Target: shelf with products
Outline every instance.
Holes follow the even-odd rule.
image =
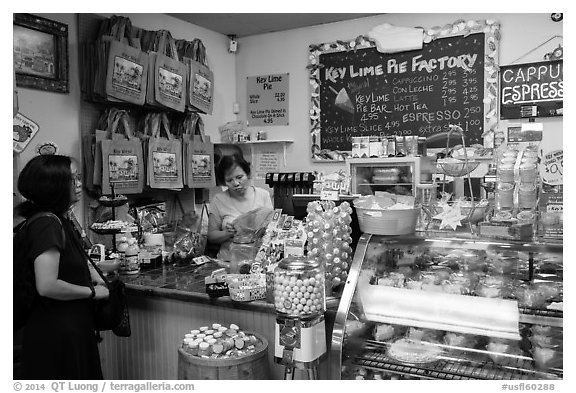
[[[433,161],[430,157],[408,156],[406,157],[372,158],[355,158],[346,160],[351,181],[351,193],[367,195],[372,194],[378,191],[386,191],[399,194],[407,194],[416,195],[416,186],[425,180],[430,182],[435,169]],[[395,191],[394,187],[398,187]]]
[[[251,162],[254,162],[254,158],[255,152],[254,146],[259,147],[259,146],[266,147],[277,145],[281,145],[282,147],[283,161],[282,165],[285,166],[287,161],[286,154],[286,146],[294,142],[293,140],[255,140],[257,141],[235,142],[218,142],[214,143],[215,148],[222,147],[229,147],[231,146],[235,149],[241,149],[242,146],[249,146],[249,153],[251,158]]]
[[[418,236],[388,237],[363,234],[358,243],[347,282],[344,288],[335,322],[332,343],[331,378],[452,379],[561,379],[563,375],[562,361],[563,349],[563,275],[562,244],[542,242],[518,242],[496,241],[479,238],[455,238],[436,236]]]

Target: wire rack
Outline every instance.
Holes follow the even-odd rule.
[[[459,162],[438,164],[444,173],[444,178],[442,182],[442,192],[445,192],[446,176],[459,177],[466,176],[469,189],[470,196],[473,196],[473,191],[470,173],[479,166],[479,162],[469,160],[468,157],[463,129],[461,127],[454,125],[449,125],[449,130],[447,136],[446,148],[445,153],[448,157],[450,138],[452,133],[457,134],[461,136],[464,155],[464,160]],[[474,230],[470,219],[475,210],[474,198],[472,197],[470,209],[466,217],[467,222],[471,233],[474,234]]]
[[[404,376],[408,375],[424,379],[467,380],[506,380],[549,379],[557,380],[563,378],[563,369],[551,369],[552,372],[542,372],[534,369],[531,360],[525,357],[511,358],[507,365],[497,365],[491,362],[474,361],[463,356],[459,357],[447,355],[443,355],[435,362],[416,366],[399,362],[389,357],[386,353],[387,343],[367,340],[364,349],[353,359],[352,363],[376,371],[383,371]]]
[[[445,174],[449,176],[456,177],[462,177],[467,175],[473,171],[479,166],[480,162],[478,161],[470,161],[466,159],[465,161],[455,162],[439,162],[438,164]]]

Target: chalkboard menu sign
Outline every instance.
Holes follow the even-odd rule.
[[[338,41],[334,44],[323,44],[311,47],[311,66],[312,103],[311,116],[312,153],[314,159],[343,159],[350,155],[352,136],[404,136],[413,135],[426,137],[448,131],[451,124],[458,125],[464,129],[466,144],[483,143],[483,133],[496,125],[496,85],[497,79],[496,46],[498,26],[479,21],[473,21],[473,26],[461,20],[438,31],[425,31],[423,49],[389,54],[379,52],[373,42],[362,36],[351,42]]]
[[[556,60],[531,63],[500,66],[500,118],[505,119],[514,119],[534,117],[547,117],[563,115],[563,60]]]

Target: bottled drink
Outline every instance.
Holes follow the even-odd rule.
[[[138,274],[140,270],[139,266],[138,257],[139,247],[138,247],[136,239],[128,239],[128,245],[123,255],[125,255],[120,267],[120,274]]]
[[[121,266],[124,262],[125,256],[125,252],[128,247],[128,239],[124,236],[123,236],[118,239],[118,242],[116,248],[118,254],[118,258],[121,264]]]

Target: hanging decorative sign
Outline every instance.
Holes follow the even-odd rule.
[[[563,60],[558,60],[541,62],[500,66],[500,118],[505,119],[511,119],[559,116],[563,116]]]
[[[546,154],[542,156],[541,174],[542,182],[551,185],[563,185],[563,150],[557,150]]]
[[[13,120],[13,151],[17,153],[21,153],[26,147],[39,130],[39,126],[35,122],[21,114],[22,113],[17,113]]]
[[[247,118],[249,126],[269,126],[288,125],[289,73],[284,74],[268,75],[263,76],[247,77]]]

